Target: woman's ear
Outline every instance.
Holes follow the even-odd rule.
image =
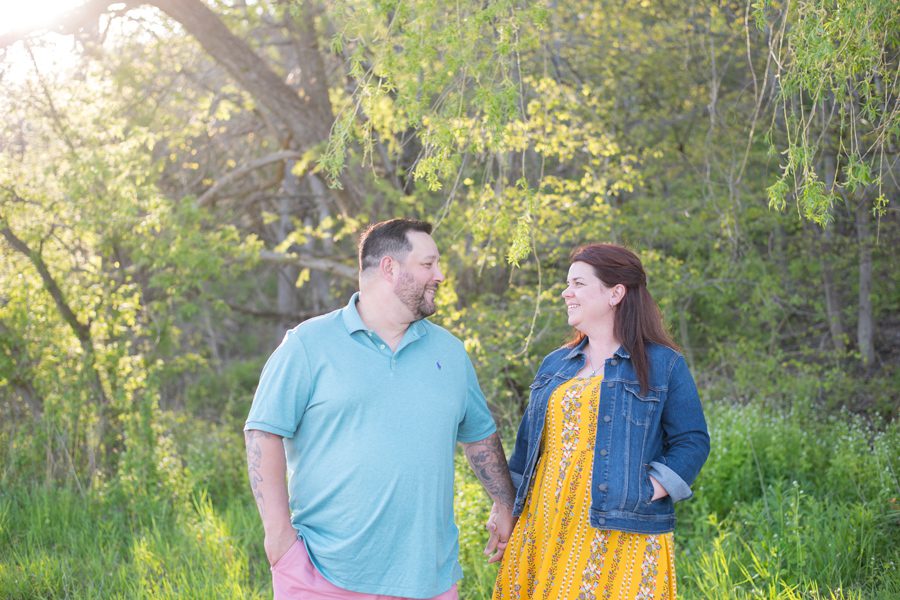
[[[612,288],[609,302],[610,306],[617,306],[624,298],[627,292],[627,288],[621,284],[617,284]]]

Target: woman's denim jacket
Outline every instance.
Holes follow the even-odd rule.
[[[650,369],[648,390],[643,394],[629,354],[622,346],[605,363],[600,395],[592,470],[590,524],[596,528],[651,534],[673,531],[675,522],[674,503],[692,496],[690,487],[708,456],[710,445],[707,427],[695,384],[682,356],[672,348],[651,343],[647,348]],[[558,386],[573,377],[585,364],[584,339],[578,346],[559,348],[544,359],[531,386],[530,401],[520,426],[514,450],[509,462],[513,482],[517,489],[514,515],[521,515],[540,453],[543,428],[549,399]],[[650,474],[666,489],[669,495],[652,502],[653,490]]]

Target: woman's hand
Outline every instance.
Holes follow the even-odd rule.
[[[511,508],[494,502],[486,527],[490,533],[488,542],[483,554],[489,557],[487,563],[493,563],[501,560],[518,517],[513,517]]]
[[[655,501],[664,497],[668,496],[668,493],[662,485],[651,475],[649,475],[650,480],[653,487],[654,492],[651,501]]]

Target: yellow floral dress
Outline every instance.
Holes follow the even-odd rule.
[[[653,535],[594,529],[589,522],[591,478],[601,376],[591,378],[570,380],[554,391],[549,403],[542,441],[542,453],[536,468],[533,485],[505,552],[494,588],[493,600],[596,600],[671,600],[677,596],[674,563],[674,541],[672,533]]]

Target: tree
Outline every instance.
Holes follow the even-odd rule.
[[[863,364],[870,367],[875,363],[872,260],[873,219],[884,216],[891,199],[899,190],[896,177],[900,138],[900,17],[894,3],[875,0],[844,0],[833,2],[800,1],[783,7],[767,2],[757,9],[759,25],[782,32],[771,37],[770,50],[777,59],[780,102],[776,115],[784,127],[785,162],[779,178],[768,190],[771,205],[784,209],[789,194],[795,196],[798,212],[824,228],[837,219],[850,218],[854,224],[858,261],[857,344]],[[843,348],[840,308],[833,284],[834,277],[826,266],[824,280],[835,347]],[[831,243],[832,233],[823,234],[825,248]]]

